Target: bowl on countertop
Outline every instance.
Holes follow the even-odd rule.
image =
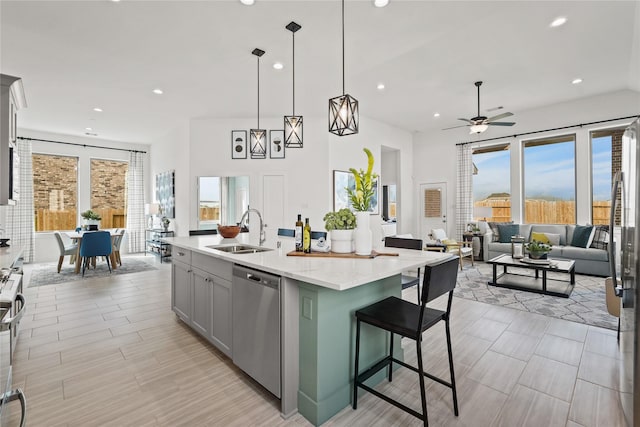
[[[240,226],[234,225],[226,225],[228,226],[219,225],[218,228],[218,232],[222,237],[227,238],[234,238],[239,234],[240,230]]]

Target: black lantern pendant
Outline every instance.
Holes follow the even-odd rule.
[[[266,52],[257,48],[252,51],[252,54],[257,57],[257,129],[250,129],[250,151],[252,159],[266,159],[266,130],[260,128],[259,120],[260,110],[260,57]]]
[[[295,33],[302,28],[300,25],[292,21],[285,28],[292,32],[293,46],[293,59],[292,63],[293,71],[293,115],[289,116],[284,116],[284,125],[285,147],[290,148],[303,148],[303,116],[295,116]]]
[[[344,0],[342,0],[342,67],[343,95],[329,99],[329,132],[333,133],[339,136],[349,135],[358,133],[359,121],[358,101],[351,96],[345,93],[345,71],[344,62],[345,58],[344,37]]]

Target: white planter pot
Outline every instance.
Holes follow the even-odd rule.
[[[100,221],[100,220],[87,219],[83,219],[83,225],[86,230],[90,229],[89,225],[95,225],[97,229],[98,227],[99,229]]]
[[[331,251],[337,253],[351,253],[353,250],[353,230],[330,230],[331,242]]]
[[[372,233],[370,227],[370,212],[356,212],[355,214],[357,221],[357,226],[354,233],[355,247],[355,251],[356,255],[370,255],[372,251]]]

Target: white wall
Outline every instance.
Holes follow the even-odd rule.
[[[185,171],[189,171],[190,151],[190,139],[189,124],[186,122],[154,142],[150,152],[149,161],[149,167],[145,169],[148,178],[145,190],[145,199],[146,203],[157,201],[155,195],[155,176],[160,173],[175,170],[175,218],[171,220],[169,229],[175,231],[176,235],[188,235],[190,208],[189,190],[195,185],[195,181],[191,182]]]
[[[493,127],[479,136],[469,135],[467,129],[418,133],[414,137],[414,169],[417,185],[414,189],[414,194],[419,202],[418,187],[420,183],[439,182],[447,182],[448,217],[455,218],[456,173],[456,143],[483,139],[586,123],[590,122],[640,114],[640,92],[624,90],[520,112],[514,111],[513,121],[518,124],[508,128],[499,128]],[[590,198],[591,188],[589,131],[621,126],[632,121],[629,119],[562,130],[545,132],[533,135],[498,140],[478,144],[487,145],[498,143],[511,142],[511,176],[512,216],[514,221],[521,222],[521,214],[520,196],[522,191],[520,174],[521,156],[520,142],[524,140],[575,133],[576,140],[577,223],[584,224],[590,221]],[[450,221],[447,226],[448,235],[455,235],[455,221]],[[452,126],[454,123],[443,123],[442,127]],[[415,225],[417,231],[417,215]]]
[[[304,217],[309,217],[313,230],[324,230],[323,219],[325,213],[333,209],[333,169],[346,170],[350,167],[366,168],[366,155],[361,149],[366,146],[373,152],[376,162],[374,168],[380,174],[382,145],[402,150],[399,161],[404,165],[398,174],[403,190],[399,198],[407,201],[398,212],[405,224],[413,224],[412,186],[412,137],[410,133],[364,117],[360,117],[360,134],[338,137],[328,133],[326,117],[312,117],[304,116],[304,147],[300,149],[287,149],[285,159],[231,159],[231,130],[248,130],[256,125],[255,119],[224,118],[201,118],[191,120],[188,129],[181,129],[169,135],[158,145],[154,142],[151,160],[151,174],[170,169],[176,170],[176,235],[188,236],[188,230],[196,228],[197,176],[231,176],[248,175],[250,180],[250,205],[262,211],[263,205],[261,186],[263,176],[273,174],[285,176],[285,224],[268,224],[271,229],[283,226],[293,228],[298,212]],[[260,124],[263,129],[282,129],[282,117],[261,118]],[[379,238],[381,232],[374,227],[375,238]],[[371,222],[377,224],[380,218],[378,214]],[[188,144],[183,143],[185,138],[189,140]],[[181,212],[187,212],[185,218]]]
[[[120,161],[129,161],[129,152],[97,148],[32,141],[33,153],[72,156],[78,158],[78,225],[81,221],[79,213],[90,208],[90,160],[96,158]],[[20,130],[19,134],[23,137],[75,143],[149,152],[150,148],[148,145],[136,144],[127,144],[93,138],[87,138],[26,130]],[[59,256],[59,250],[52,232],[37,232],[35,238],[35,251],[34,262],[48,262],[57,260]],[[123,241],[122,252],[126,253],[127,243]],[[145,170],[148,164],[148,160],[145,164]]]

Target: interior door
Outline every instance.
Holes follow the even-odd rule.
[[[419,221],[420,239],[427,240],[431,239],[428,235],[433,228],[443,228],[448,234],[447,219],[447,203],[446,196],[447,194],[446,183],[441,182],[439,183],[429,183],[420,185],[420,197],[421,203],[419,206]]]

